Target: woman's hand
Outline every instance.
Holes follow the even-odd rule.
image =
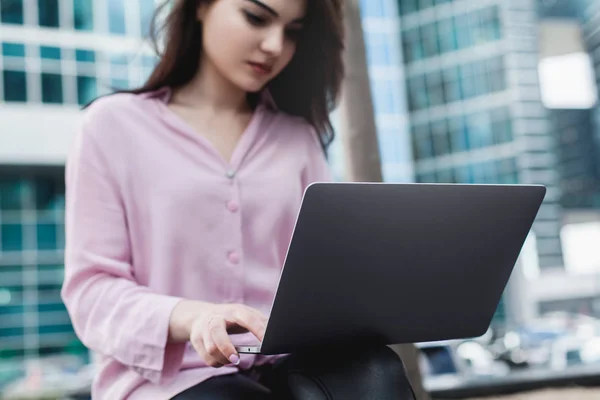
[[[182,300],[174,309],[171,315],[169,336],[171,341],[178,342],[184,342],[189,340],[194,348],[205,362],[210,366],[217,368],[228,364],[239,364],[239,356],[228,335],[230,334],[250,332],[262,343],[266,326],[267,318],[257,310],[242,304],[213,304],[194,301]]]

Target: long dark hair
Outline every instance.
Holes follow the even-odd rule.
[[[334,138],[334,132],[329,115],[336,105],[344,72],[342,57],[344,35],[341,0],[307,0],[306,22],[298,41],[295,55],[286,68],[267,85],[278,109],[293,115],[303,117],[313,126],[318,133],[321,144],[325,151]],[[148,79],[142,86],[128,92],[139,94],[156,90],[162,87],[178,88],[190,82],[197,72],[200,61],[202,44],[201,27],[196,17],[197,6],[202,2],[211,2],[216,0],[175,0],[174,2],[167,0],[155,12],[150,29],[150,36],[154,49],[159,57],[159,61]],[[166,7],[172,7],[161,24],[157,23]],[[159,51],[159,39],[164,36],[164,51]]]

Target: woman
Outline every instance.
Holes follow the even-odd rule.
[[[164,25],[166,49],[147,83],[141,89],[100,98],[88,108],[67,165],[67,229],[66,274],[62,294],[78,335],[85,344],[99,355],[99,371],[92,389],[94,399],[210,399],[325,398],[327,392],[338,398],[402,398],[406,385],[401,362],[387,347],[356,352],[351,356],[336,352],[286,357],[266,357],[237,354],[233,344],[252,335],[261,340],[303,191],[309,183],[330,179],[324,152],[333,135],[328,115],[338,95],[342,74],[342,28],[340,0],[175,0]]]

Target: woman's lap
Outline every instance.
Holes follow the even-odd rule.
[[[272,399],[271,391],[254,380],[242,374],[233,374],[231,375],[217,376],[199,384],[175,396],[172,400],[237,400],[241,399],[256,400],[261,400]]]
[[[213,378],[198,385],[175,397],[174,400],[185,400],[196,399],[200,400],[259,399],[278,399],[317,400],[343,399],[347,400],[378,399],[410,400],[414,399],[411,388],[405,373],[403,364],[395,353],[386,346],[359,349],[327,349],[308,353],[294,354],[279,360],[272,366],[260,367],[261,376],[257,382],[243,373]]]

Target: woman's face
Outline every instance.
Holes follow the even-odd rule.
[[[199,6],[197,15],[203,26],[203,56],[207,62],[211,63],[218,73],[223,77],[246,92],[257,92],[281,72],[292,59],[296,49],[296,39],[303,27],[302,21],[306,11],[306,0],[215,0]]]

